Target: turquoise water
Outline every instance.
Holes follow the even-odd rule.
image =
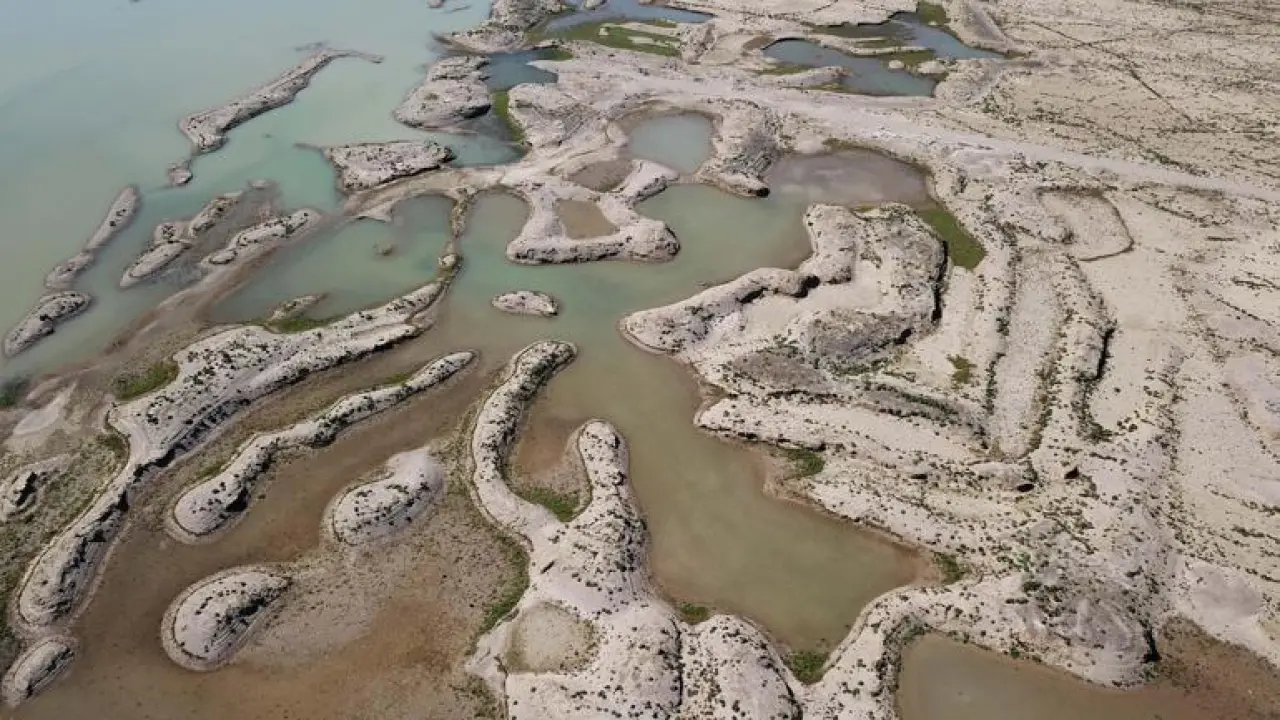
[[[489,56],[489,62],[485,69],[487,86],[492,90],[506,90],[519,84],[543,84],[556,82],[557,77],[555,73],[529,65],[530,61],[551,59],[554,54],[550,48],[540,48],[532,50],[496,54]]]
[[[935,80],[910,73],[906,70],[891,70],[885,60],[874,57],[855,56],[805,40],[783,40],[768,46],[763,52],[766,56],[787,64],[814,68],[832,66],[844,67],[848,72],[841,80],[841,85],[848,90],[859,94],[893,96],[930,96],[936,84]]]
[[[173,283],[151,283],[123,293],[114,289],[123,269],[144,245],[157,221],[192,215],[211,195],[241,188],[248,180],[270,178],[279,181],[284,204],[336,209],[333,172],[315,152],[295,147],[295,143],[329,144],[425,136],[394,122],[391,112],[437,54],[430,36],[472,26],[487,15],[488,3],[479,2],[457,12],[430,9],[421,0],[374,0],[365,3],[227,0],[214,6],[189,0],[90,3],[52,0],[9,7],[0,26],[0,167],[22,169],[0,177],[0,253],[0,327],[7,329],[22,317],[42,291],[43,277],[54,265],[79,250],[120,188],[136,182],[144,192],[144,209],[131,229],[116,239],[76,287],[95,293],[96,306],[15,360],[0,366],[0,376],[39,372],[92,356],[121,328],[173,290]],[[298,47],[319,41],[385,55],[382,65],[341,58],[319,73],[294,104],[266,114],[230,132],[226,147],[195,162],[195,181],[181,190],[164,188],[166,166],[189,155],[188,144],[175,125],[182,116],[226,102],[288,69],[303,56]],[[449,138],[464,163],[503,162],[514,156],[511,148],[497,140]]]
[[[609,0],[601,6],[592,10],[575,12],[554,18],[546,24],[545,31],[554,32],[562,31],[580,25],[605,21],[640,20],[660,20],[679,23],[697,23],[704,22],[713,16],[707,14],[667,7],[657,4],[648,4],[633,0]],[[578,7],[581,2],[568,2],[571,6]]]
[[[925,23],[922,18],[914,13],[895,13],[888,21],[879,24],[843,25],[822,29],[822,31],[845,37],[866,38],[884,37],[896,40],[905,45],[919,46],[933,51],[937,57],[958,59],[999,58],[1000,54],[966,45],[948,31]]]
[[[627,148],[632,156],[657,162],[686,174],[693,174],[710,155],[711,148],[712,124],[706,117],[693,113],[680,113],[646,119],[635,126],[630,135]]]

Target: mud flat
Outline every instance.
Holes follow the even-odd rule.
[[[110,206],[105,217],[79,253],[55,267],[45,278],[45,288],[52,290],[64,290],[71,287],[77,277],[90,267],[96,259],[96,254],[119,234],[129,227],[141,206],[142,200],[138,188],[130,185],[120,192]]]
[[[439,168],[454,158],[453,150],[434,142],[426,141],[394,141],[382,143],[368,143],[323,149],[324,157],[337,168],[340,174],[339,187],[343,192],[350,193],[369,189],[396,180],[409,177]]]
[[[12,357],[28,349],[42,339],[53,333],[59,325],[86,311],[92,303],[92,297],[86,293],[75,291],[64,291],[48,294],[39,299],[28,315],[6,334],[3,343],[4,356]]]
[[[230,462],[213,476],[183,492],[172,509],[168,519],[168,531],[177,539],[189,542],[208,537],[227,527],[246,512],[264,474],[279,453],[296,448],[325,446],[349,426],[387,410],[417,394],[439,386],[467,367],[475,356],[471,353],[463,352],[449,355],[428,364],[404,382],[377,389],[356,393],[340,399],[315,417],[279,431],[259,435],[244,443]]]
[[[277,334],[259,327],[238,327],[216,333],[181,350],[172,358],[173,379],[159,389],[130,402],[113,407],[106,416],[110,426],[127,438],[129,453],[123,468],[105,484],[93,502],[32,561],[21,581],[13,619],[31,635],[63,625],[79,608],[95,579],[100,564],[123,525],[130,507],[129,499],[140,484],[218,432],[224,424],[253,402],[306,376],[373,353],[422,333],[421,316],[444,291],[446,281],[440,280],[382,306],[343,318],[321,329],[291,334]]]
[[[382,62],[380,57],[359,52],[326,48],[310,54],[297,65],[273,80],[248,93],[221,106],[188,116],[179,123],[179,128],[190,141],[196,154],[211,152],[225,143],[227,131],[259,115],[290,103],[310,82],[311,78],[336,58],[353,57],[372,62]]]
[[[205,671],[213,669],[231,660],[235,652],[253,630],[269,616],[272,605],[283,596],[290,584],[289,578],[280,572],[263,568],[245,568],[228,571],[202,581],[187,590],[172,604],[162,623],[161,636],[165,651],[175,663],[192,670]]]
[[[559,311],[559,304],[551,295],[537,291],[519,290],[505,293],[495,296],[492,302],[494,307],[505,312],[520,315],[529,315],[545,317],[551,317],[557,315]]]

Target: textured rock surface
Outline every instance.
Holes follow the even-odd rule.
[[[358,57],[374,62],[381,62],[378,57],[345,50],[323,49],[309,55],[297,65],[270,82],[222,106],[188,116],[179,123],[179,129],[188,137],[197,153],[209,152],[218,148],[225,142],[225,133],[236,126],[272,109],[288,104],[308,85],[312,77],[335,59],[345,57]]]
[[[0,484],[0,522],[4,522],[29,509],[37,502],[41,487],[67,468],[71,457],[63,455],[27,465],[9,474]]]
[[[78,276],[93,264],[97,251],[104,247],[131,224],[141,205],[141,196],[136,186],[128,186],[119,193],[110,206],[103,220],[80,252],[57,266],[46,276],[45,287],[51,290],[63,290],[69,288]]]
[[[422,333],[421,315],[442,295],[446,282],[438,280],[377,308],[357,312],[319,329],[289,334],[274,333],[257,326],[235,327],[207,336],[177,353],[173,358],[178,367],[177,377],[165,387],[108,411],[107,422],[128,439],[129,457],[123,468],[105,485],[89,507],[58,535],[32,560],[20,582],[13,619],[27,631],[37,631],[65,621],[77,610],[105,555],[125,521],[136,486],[199,445],[252,402],[312,374],[364,356]]]
[[[28,315],[9,331],[3,342],[4,355],[11,357],[28,349],[40,340],[54,332],[58,325],[80,314],[89,308],[92,302],[91,296],[86,293],[75,291],[65,291],[48,294],[39,299]]]
[[[326,444],[350,425],[389,409],[417,394],[439,386],[465,368],[473,359],[474,353],[460,352],[443,357],[428,364],[404,382],[346,396],[313,418],[276,432],[259,434],[244,443],[230,462],[216,474],[182,493],[171,511],[168,524],[170,533],[180,540],[191,540],[208,536],[226,527],[247,511],[259,480],[277,454],[285,450],[307,446],[316,447]],[[427,459],[420,458],[423,472],[428,469]],[[420,481],[429,484],[430,477]]]
[[[303,209],[282,217],[273,218],[237,233],[223,248],[208,255],[201,261],[207,266],[222,266],[244,261],[257,255],[267,248],[313,227],[323,217],[319,210]]]
[[[410,92],[394,112],[395,119],[406,125],[422,129],[448,128],[488,112],[491,102],[490,93],[484,81],[482,69],[487,62],[483,57],[475,56],[444,57],[431,66],[423,83]]]
[[[326,512],[325,526],[337,542],[351,546],[365,544],[393,534],[434,508],[444,490],[446,479],[445,468],[425,448],[396,455],[388,460],[382,472],[384,477],[360,484],[346,490],[332,502]]]
[[[24,650],[13,662],[0,682],[5,702],[11,707],[15,707],[39,693],[57,678],[75,658],[75,646],[70,638],[53,636],[40,639]]]
[[[531,315],[546,317],[555,316],[559,311],[559,306],[554,297],[542,292],[525,290],[519,290],[501,294],[493,298],[492,303],[495,308],[512,314]]]
[[[339,186],[345,192],[366,190],[391,181],[408,177],[439,168],[454,157],[452,150],[435,142],[427,141],[392,141],[381,143],[367,143],[329,148],[323,151],[325,158],[337,168],[340,174]]]
[[[161,628],[161,640],[166,652],[175,663],[192,670],[210,670],[228,662],[254,629],[268,615],[272,605],[285,593],[290,583],[289,578],[279,572],[263,569],[238,569],[219,574],[201,581],[184,591],[166,611]]]

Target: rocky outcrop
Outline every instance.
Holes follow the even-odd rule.
[[[302,316],[325,299],[326,293],[316,293],[301,296],[287,301],[274,308],[268,319],[269,324],[277,323]]]
[[[550,317],[557,315],[559,311],[559,304],[551,295],[537,291],[519,290],[501,294],[493,298],[492,305],[501,311],[514,314]]]
[[[12,357],[28,349],[40,340],[54,332],[59,325],[82,313],[92,304],[92,297],[86,293],[75,291],[64,291],[45,295],[38,300],[35,307],[5,336],[3,343],[3,351],[6,356]]]
[[[269,248],[315,226],[323,216],[319,210],[304,208],[285,216],[273,218],[248,228],[236,234],[223,248],[208,255],[201,262],[207,266],[225,266],[252,258]]]
[[[698,178],[734,193],[751,196],[768,195],[768,188],[762,177],[780,155],[779,137],[781,130],[780,120],[772,110],[748,101],[736,101],[715,106],[712,112],[717,112],[716,132],[713,138],[713,155],[698,172]]]
[[[129,288],[157,274],[192,247],[199,237],[210,230],[233,210],[243,196],[243,192],[233,192],[214,197],[189,221],[169,221],[159,224],[154,231],[151,244],[125,271],[119,284],[121,288]]]
[[[57,266],[46,276],[45,287],[51,290],[63,290],[69,288],[77,277],[94,263],[97,251],[104,247],[131,224],[141,205],[141,196],[136,186],[128,186],[120,192],[110,206],[105,217],[80,252]]]
[[[446,474],[444,466],[425,449],[395,455],[388,460],[383,471],[384,477],[357,485],[343,492],[326,510],[324,526],[335,541],[348,546],[362,545],[395,533],[434,508],[444,492]]]
[[[278,571],[254,568],[247,568],[224,572],[201,581],[186,590],[171,604],[162,621],[161,638],[165,651],[174,662],[190,670],[206,671],[227,663],[252,632],[268,616],[273,604],[278,601],[290,586],[290,579]]]
[[[491,6],[489,18],[477,28],[448,36],[451,43],[478,53],[489,53],[518,50],[525,44],[526,33],[544,19],[564,10],[566,6],[559,0],[496,0]]]
[[[0,690],[8,707],[15,707],[38,694],[56,679],[74,659],[76,653],[73,640],[66,637],[52,636],[40,639],[25,649],[13,662],[0,682]]]
[[[233,459],[216,474],[183,492],[172,509],[167,523],[170,534],[181,540],[190,541],[208,537],[227,527],[247,511],[262,475],[280,452],[301,447],[318,447],[329,443],[341,432],[355,423],[385,411],[420,393],[439,386],[464,369],[475,356],[470,352],[459,352],[438,359],[428,364],[404,382],[346,396],[315,417],[279,431],[257,435],[241,445]]]
[[[188,116],[179,123],[179,128],[190,140],[196,153],[205,153],[218,149],[225,141],[225,132],[263,113],[290,103],[309,83],[312,77],[335,59],[345,57],[357,57],[373,62],[381,62],[379,57],[351,51],[326,48],[313,53],[298,64],[274,80],[222,106]]]
[[[342,191],[348,193],[372,188],[393,181],[437,169],[453,159],[454,155],[451,149],[431,141],[392,141],[381,143],[365,143],[323,149],[323,155],[340,172],[339,185]]]
[[[26,511],[35,505],[42,487],[50,480],[66,469],[70,462],[70,456],[63,455],[27,465],[13,472],[0,482],[0,522],[4,522]]]
[[[436,129],[453,127],[464,121],[484,114],[490,109],[491,95],[485,83],[482,69],[488,61],[480,56],[444,57],[431,66],[423,83],[410,92],[394,112],[395,119],[402,124],[421,129]]]
[[[447,280],[433,282],[377,308],[360,311],[318,329],[282,335],[257,326],[232,327],[203,338],[174,355],[178,376],[166,386],[108,411],[107,422],[128,439],[129,457],[123,468],[102,489],[87,509],[59,534],[32,560],[19,584],[13,619],[23,629],[34,633],[66,621],[77,610],[123,523],[139,485],[200,445],[253,402],[303,378],[391,346],[423,332],[424,314],[441,295]]]

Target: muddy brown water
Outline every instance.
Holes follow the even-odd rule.
[[[464,268],[440,305],[436,326],[404,348],[314,380],[312,391],[277,396],[226,441],[188,463],[187,482],[205,463],[223,458],[250,427],[275,428],[346,393],[460,348],[478,349],[482,356],[468,378],[346,432],[331,446],[281,466],[242,522],[216,542],[189,547],[171,540],[160,530],[162,513],[183,479],[162,479],[108,564],[100,587],[75,629],[83,648],[69,675],[18,713],[24,718],[400,717],[406,708],[433,708],[430,717],[468,717],[478,709],[460,668],[487,605],[510,579],[503,547],[460,494],[453,503],[402,540],[423,550],[386,568],[337,575],[333,603],[355,592],[372,576],[387,587],[361,611],[370,618],[354,629],[315,627],[314,633],[341,635],[320,652],[289,659],[289,633],[303,645],[315,644],[296,621],[270,623],[232,665],[204,675],[180,669],[165,657],[158,638],[162,613],[185,586],[233,565],[325,557],[316,550],[323,507],[340,489],[392,455],[450,433],[513,352],[536,339],[554,338],[576,342],[580,357],[552,381],[531,411],[513,466],[521,473],[545,470],[558,459],[570,432],[596,416],[617,424],[630,444],[633,485],[652,536],[650,564],[655,583],[672,601],[700,604],[749,617],[789,648],[828,650],[844,636],[867,601],[918,576],[919,559],[900,546],[802,505],[767,495],[765,450],[728,443],[698,431],[691,422],[702,395],[686,367],[634,347],[616,329],[628,312],[670,303],[761,266],[795,267],[809,252],[800,218],[813,192],[776,192],[768,199],[742,199],[705,186],[683,184],[641,204],[641,212],[667,221],[684,245],[676,260],[659,264],[609,262],[526,268],[505,261],[505,245],[522,226],[527,208],[514,197],[493,193],[479,198],[460,244]],[[253,309],[250,318],[301,292],[328,292],[326,315],[370,302],[366,282],[349,295],[330,272],[318,286],[289,273],[301,248],[281,253],[227,305]],[[552,320],[507,315],[492,308],[489,300],[500,292],[526,288],[550,292],[563,302],[562,315]],[[881,202],[892,183],[882,170],[863,187],[841,181],[822,195],[853,205]],[[366,247],[334,242],[315,246],[304,268],[344,262],[378,264]],[[890,199],[917,202],[924,183],[907,165],[897,165],[901,187]],[[440,247],[431,223],[420,232],[398,228],[402,252],[416,254],[413,241]],[[287,615],[313,601],[321,618],[327,616],[320,598],[288,606]],[[813,174],[799,163],[797,178]]]

